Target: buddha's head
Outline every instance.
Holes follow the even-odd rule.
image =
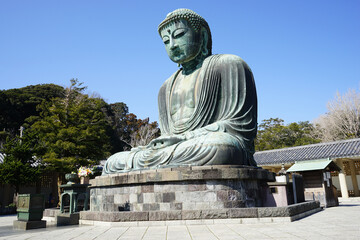
[[[212,44],[211,33],[207,22],[199,15],[193,11],[188,9],[177,9],[167,15],[165,19],[159,24],[158,31],[165,45],[166,50],[171,60],[179,64],[184,64],[194,60],[201,61],[211,54]]]

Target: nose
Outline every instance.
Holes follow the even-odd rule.
[[[177,45],[176,40],[172,39],[170,39],[170,49],[173,50],[177,48],[178,47],[178,43]]]

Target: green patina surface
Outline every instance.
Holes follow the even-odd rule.
[[[117,153],[111,156],[107,161],[103,171],[103,175],[149,168],[214,165],[245,165],[256,166],[253,156],[254,150],[254,140],[257,130],[257,101],[256,90],[253,75],[247,64],[238,56],[226,54],[220,55],[212,55],[212,39],[210,29],[206,21],[199,15],[191,10],[185,9],[177,9],[167,15],[165,19],[160,24],[158,30],[169,58],[182,67],[166,80],[160,89],[158,97],[161,136],[146,146],[134,148],[130,151]]]
[[[17,216],[18,220],[29,221],[39,221],[41,220],[43,216],[44,204],[44,195],[40,194],[20,194],[18,197]]]

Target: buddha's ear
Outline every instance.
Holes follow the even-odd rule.
[[[207,47],[209,38],[208,34],[205,28],[203,27],[202,27],[201,31],[202,47],[201,45],[202,50],[201,51],[203,56],[207,57],[208,55],[208,51]]]

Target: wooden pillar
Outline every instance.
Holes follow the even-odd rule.
[[[340,187],[342,198],[349,198],[348,190],[346,181],[345,168],[343,162],[343,160],[339,159],[338,158],[337,162],[341,169],[342,169],[339,173],[338,175],[339,179]]]
[[[360,196],[359,187],[357,181],[355,165],[354,160],[350,159],[349,161],[351,176],[354,193],[355,198],[356,197]]]

